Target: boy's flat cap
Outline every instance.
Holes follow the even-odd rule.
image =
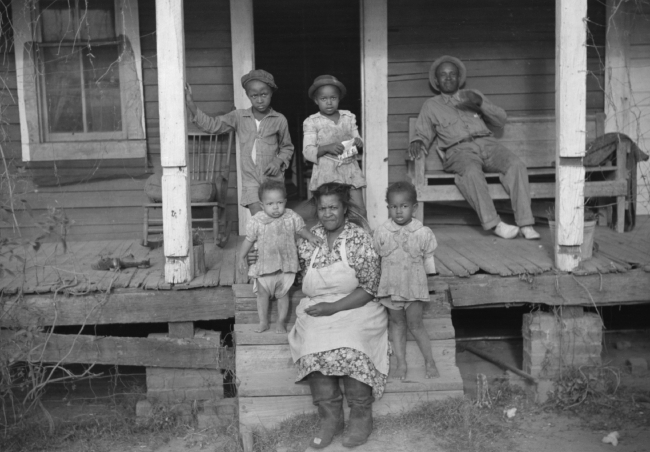
[[[262,82],[270,86],[273,90],[277,90],[279,88],[275,83],[273,75],[266,71],[261,69],[252,70],[241,78],[241,83],[244,88],[249,81],[253,80],[257,80]]]

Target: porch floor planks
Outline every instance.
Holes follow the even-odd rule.
[[[74,286],[75,290],[84,291],[88,290],[88,286],[89,276],[95,271],[90,268],[91,253],[96,252],[100,252],[110,246],[114,242],[110,241],[103,241],[99,242],[91,242],[76,253],[70,253],[70,262],[74,268],[75,274],[69,279],[74,279],[75,275],[79,280],[78,284]],[[41,261],[41,265],[48,265],[51,271],[36,287],[28,287],[27,292],[46,293],[52,291],[60,284],[60,273],[55,266],[48,263],[48,261]]]
[[[46,266],[46,262],[53,260],[65,262],[69,259],[69,254],[71,251],[71,247],[67,245],[67,251],[64,255],[60,242],[48,243],[42,244],[41,248],[35,254],[32,249],[26,253],[21,253],[22,256],[27,259],[22,287],[23,291],[33,291],[50,277],[54,278],[53,274],[56,272],[54,265]]]
[[[447,243],[445,241],[441,246],[441,239],[438,239],[439,243],[439,246],[442,250],[442,255],[445,262],[452,261],[463,268],[465,271],[471,275],[479,271],[480,267],[475,263],[464,256]],[[462,273],[455,276],[464,276],[464,272],[461,272]],[[448,268],[452,268],[453,264],[450,263],[451,266]]]
[[[231,236],[231,238],[223,249],[223,256],[220,277],[220,284],[223,286],[232,286],[235,282],[235,274],[236,256],[238,245],[240,242],[240,236]]]
[[[437,273],[441,275],[442,276],[455,276],[459,269],[455,269],[454,271],[450,270],[439,258],[435,257],[435,264]]]
[[[633,237],[616,237],[608,233],[596,234],[595,240],[599,247],[599,252],[612,258],[636,265],[642,265],[650,262],[650,245],[638,241]]]
[[[441,275],[446,276],[451,276],[468,277],[471,273],[464,267],[460,264],[455,261],[452,257],[448,246],[438,244],[440,245],[438,247],[434,253],[434,257],[436,262],[436,268]],[[452,273],[449,275],[445,274],[437,269],[439,265],[442,265],[447,271]]]
[[[473,243],[468,245],[466,245],[455,239],[448,239],[448,245],[462,255],[476,264],[484,271],[490,274],[505,276],[511,276],[512,272],[509,268],[492,256],[482,250],[475,248]]]

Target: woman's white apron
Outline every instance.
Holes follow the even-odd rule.
[[[354,269],[349,266],[346,253],[345,240],[341,240],[340,251],[343,260],[319,269],[312,267],[321,248],[315,249],[303,282],[303,291],[307,297],[302,299],[296,310],[297,319],[288,337],[294,363],[302,356],[345,347],[359,350],[369,357],[379,372],[387,375],[389,370],[388,349],[387,315],[384,307],[380,304],[372,301],[359,308],[341,311],[330,316],[312,317],[304,312],[307,307],[320,303],[330,303],[338,301],[353,292],[359,285]]]

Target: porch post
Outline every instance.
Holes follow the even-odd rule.
[[[607,0],[606,41],[605,64],[605,133],[619,132],[633,137],[634,121],[630,121],[630,103],[632,95],[631,80],[629,75],[630,65],[630,44],[631,22],[628,7],[628,2],[624,0]],[[617,198],[617,223],[616,227],[618,232],[624,232],[625,216],[625,196]],[[626,165],[618,163],[625,158],[617,157],[617,173],[618,177],[624,178],[627,171]],[[625,152],[624,148],[619,152]]]
[[[230,0],[230,11],[232,54],[232,62],[234,97],[234,103],[237,110],[249,107],[250,103],[245,91],[241,86],[240,81],[242,76],[254,69],[254,34],[253,11],[253,0]],[[245,235],[245,227],[250,215],[249,210],[239,204],[239,196],[241,196],[242,190],[240,143],[237,138],[236,146],[237,187],[239,235]]]
[[[556,0],[556,95],[555,99],[556,119],[556,174],[555,215],[556,219],[555,244],[555,266],[562,271],[570,271],[576,268],[580,261],[580,246],[583,241],[584,213],[584,194],[585,172],[582,159],[585,153],[586,135],[586,28],[587,0]]]
[[[162,178],[163,228],[165,262],[164,269],[166,283],[180,283],[189,282],[193,277],[193,268],[190,193],[189,189],[186,111],[185,102],[185,55],[182,0],[156,0],[156,17],[159,105]]]
[[[362,134],[364,141],[364,169],[367,181],[366,195],[365,197],[369,223],[373,229],[377,227],[387,219],[387,212],[385,200],[385,193],[388,186],[388,95],[387,74],[388,70],[387,45],[387,0],[361,0],[361,41],[362,64],[361,70],[362,78],[362,114],[363,118]]]

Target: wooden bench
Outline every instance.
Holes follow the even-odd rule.
[[[555,116],[521,116],[509,117],[506,126],[500,130],[495,130],[495,137],[524,161],[528,169],[529,178],[534,179],[530,181],[531,199],[555,198]],[[443,171],[443,163],[433,144],[428,156],[414,161],[407,160],[409,176],[416,187],[420,204],[416,217],[423,221],[423,202],[440,202],[463,201],[464,198],[454,183],[455,175]],[[616,165],[591,167],[585,167],[587,178],[600,172],[603,180],[587,180],[585,184],[584,196],[588,198],[599,197],[616,197],[617,219],[616,230],[623,233],[627,185],[626,159],[629,145],[625,144],[617,147]],[[587,144],[604,133],[604,114],[593,114],[587,116],[586,130]],[[490,195],[493,200],[510,199],[495,173],[486,173]],[[409,141],[414,137],[416,118],[409,119]]]
[[[271,324],[271,330],[261,334],[253,332],[259,323],[255,297],[250,284],[234,284],[233,288],[235,299],[235,317],[234,336],[236,351],[236,378],[238,385],[240,430],[244,440],[245,450],[252,449],[252,430],[257,429],[266,429],[278,426],[281,421],[292,415],[316,412],[307,382],[295,383],[297,372],[290,353],[287,334],[276,334],[273,330],[275,325]],[[424,311],[424,324],[431,340],[432,350],[441,378],[424,379],[424,362],[416,343],[409,333],[407,340],[407,358],[409,365],[408,381],[389,381],[383,396],[373,404],[373,414],[378,415],[400,412],[409,409],[422,402],[463,396],[463,383],[456,361],[455,331],[451,321],[451,308],[448,298],[448,284],[430,282],[430,290],[435,290]],[[295,310],[304,294],[295,288],[290,291],[289,328],[293,327],[296,317]],[[277,305],[273,300],[269,312],[270,321],[274,323],[277,319]],[[346,417],[348,413],[347,403],[343,403]],[[391,359],[391,368],[394,364],[394,355]]]

